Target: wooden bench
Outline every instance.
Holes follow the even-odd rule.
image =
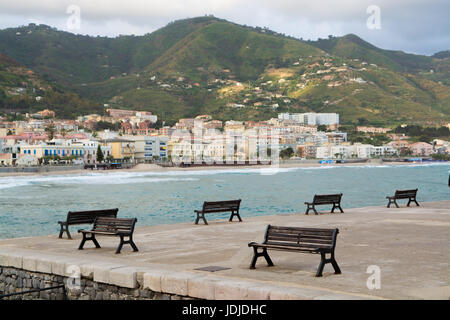
[[[83,238],[79,246],[79,250],[82,250],[86,241],[91,240],[95,244],[96,248],[101,248],[94,235],[112,236],[116,236],[120,237],[120,243],[116,250],[116,254],[119,254],[122,248],[123,244],[130,244],[134,252],[138,251],[137,247],[133,241],[133,235],[134,229],[137,219],[135,218],[127,219],[129,218],[112,218],[102,217],[98,216],[95,221],[92,230],[77,230],[83,234]],[[123,239],[126,237],[130,238],[127,240]]]
[[[73,239],[72,238],[69,231],[69,225],[93,224],[96,218],[100,216],[105,217],[111,217],[115,218],[117,215],[119,209],[114,209],[99,210],[83,211],[79,211],[75,212],[69,211],[67,215],[66,221],[58,221],[61,227],[60,229],[59,238],[63,238],[62,237],[65,231],[69,239]]]
[[[395,195],[393,196],[388,196],[386,197],[389,201],[387,205],[388,209],[393,202],[398,209],[399,207],[397,203],[396,200],[401,199],[409,199],[407,206],[409,207],[411,202],[415,202],[418,207],[420,205],[419,204],[416,199],[416,197],[418,189],[414,189],[410,190],[396,190]]]
[[[229,219],[230,223],[236,215],[241,223],[242,220],[239,214],[239,210],[241,201],[241,199],[238,200],[221,201],[211,202],[204,202],[202,210],[196,210],[194,211],[197,215],[195,222],[195,224],[198,224],[199,220],[202,219],[206,225],[208,224],[205,217],[205,214],[212,213],[227,212],[231,212],[231,215]]]
[[[342,193],[339,194],[318,195],[314,195],[313,202],[305,202],[306,206],[307,204],[307,209],[305,213],[306,214],[310,213],[309,212],[311,208],[315,212],[316,216],[318,213],[315,208],[316,205],[327,205],[332,204],[333,206],[331,212],[332,214],[337,207],[341,212],[341,213],[345,213],[344,212],[340,205],[342,197]]]
[[[325,264],[331,263],[336,274],[340,274],[341,271],[334,257],[337,236],[339,229],[328,229],[306,228],[275,226],[268,225],[265,234],[263,243],[250,242],[247,246],[253,247],[254,253],[249,269],[255,269],[256,262],[259,257],[263,256],[267,262],[268,266],[273,266],[273,263],[268,254],[267,250],[273,250],[299,252],[317,254],[321,254],[321,260],[316,273],[316,277],[321,277]],[[325,255],[330,253],[331,257],[327,259]]]

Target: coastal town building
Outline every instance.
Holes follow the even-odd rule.
[[[104,161],[144,163],[158,161],[190,162],[194,161],[219,163],[225,161],[257,161],[272,154],[276,156],[281,150],[291,148],[295,157],[303,159],[366,159],[401,156],[430,157],[434,154],[448,155],[450,151],[448,141],[436,138],[432,143],[424,142],[411,143],[409,137],[402,133],[392,133],[390,129],[367,126],[357,126],[356,131],[366,135],[366,138],[372,138],[372,134],[385,135],[389,142],[382,145],[373,145],[369,143],[354,143],[348,140],[347,132],[338,131],[339,115],[335,113],[280,113],[277,117],[262,121],[249,120],[245,121],[230,120],[223,122],[205,114],[190,118],[181,118],[173,127],[164,124],[156,126],[157,117],[149,112],[117,109],[107,109],[108,116],[92,114],[79,117],[75,120],[67,120],[29,117],[25,120],[11,121],[0,119],[0,154],[2,154],[2,165],[30,166],[41,162],[44,158],[61,159],[74,159],[86,164],[97,164],[97,152],[100,145]],[[99,125],[110,128],[98,130]]]
[[[310,125],[335,125],[339,124],[339,114],[335,113],[295,113],[293,114],[285,113],[278,114],[278,118],[284,120],[293,120],[301,124]]]
[[[29,145],[22,145],[20,148],[20,156],[26,155],[31,156],[37,159],[37,160],[41,160],[45,157],[56,158],[69,158],[82,159],[84,155],[84,150],[81,146],[74,144],[69,140],[54,140],[47,142],[43,142],[39,144]]]
[[[109,147],[111,151],[111,156],[113,160],[134,162],[135,154],[135,141],[127,139],[117,138],[108,139],[100,140],[99,143],[104,147]]]
[[[424,142],[418,142],[410,145],[409,147],[413,155],[422,156],[430,156],[433,151],[433,147],[431,144]]]

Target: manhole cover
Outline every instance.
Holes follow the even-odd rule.
[[[213,272],[225,270],[231,269],[232,268],[217,266],[206,266],[208,267],[197,268],[193,270],[195,270],[204,271]]]

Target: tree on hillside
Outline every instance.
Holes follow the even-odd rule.
[[[365,125],[368,125],[369,123],[369,122],[366,118],[362,117],[361,117],[359,118],[358,119],[358,125],[363,125],[361,126]]]
[[[61,134],[64,139],[65,137],[68,133],[68,131],[64,128],[63,127],[60,131],[60,135]]]
[[[97,151],[97,155],[96,159],[98,163],[99,162],[100,163],[104,161],[104,155],[101,149],[101,147],[102,146],[98,145]]]
[[[293,147],[289,147],[280,151],[280,157],[283,159],[288,159],[292,157],[294,153],[293,149],[291,148]]]
[[[52,140],[54,137],[56,130],[56,128],[53,122],[52,122],[45,128],[45,132],[47,133],[48,140]]]

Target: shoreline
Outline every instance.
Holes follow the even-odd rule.
[[[36,172],[0,172],[0,177],[35,176],[54,176],[73,175],[93,173],[106,173],[104,174],[115,172],[162,172],[185,171],[221,170],[260,169],[268,169],[266,170],[281,168],[297,168],[338,167],[344,167],[365,166],[369,167],[392,166],[408,166],[429,165],[429,163],[389,162],[376,163],[364,162],[358,163],[327,164],[311,163],[281,163],[276,166],[266,165],[250,165],[228,166],[217,166],[213,165],[186,167],[162,167],[155,164],[139,164],[130,169],[98,170],[79,169],[75,170],[59,171],[51,171],[38,173]],[[450,162],[445,162],[445,164],[450,164]],[[439,164],[437,163],[432,163],[430,164]]]

